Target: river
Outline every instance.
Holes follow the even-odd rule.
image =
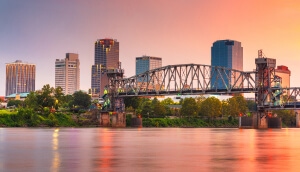
[[[90,171],[156,171],[183,171],[185,172],[196,171],[264,171],[268,172],[275,171],[300,171],[300,129],[271,129],[265,130],[243,129],[185,128],[83,128],[0,128],[0,171],[8,172],[21,171],[19,172],[30,171],[77,171],[81,172]]]

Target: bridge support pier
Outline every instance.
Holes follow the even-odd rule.
[[[141,128],[142,126],[142,118],[140,117],[135,117],[131,119],[131,127],[136,127]]]
[[[110,127],[110,117],[109,112],[105,111],[106,112],[100,112],[99,121],[101,127]]]
[[[105,112],[101,112],[100,115],[99,122],[101,127],[115,127],[113,128],[122,127],[126,127],[126,117],[125,113],[121,113],[104,111]]]
[[[277,128],[281,128],[281,119],[276,117],[268,116],[268,114],[263,112],[256,112],[258,113],[254,113],[252,117],[239,117],[239,128],[242,129],[249,129],[247,128],[260,129]],[[300,112],[299,114],[299,125],[300,123]]]
[[[257,129],[266,129],[268,128],[268,124],[267,115],[263,112],[258,112],[257,114],[256,112],[257,124]]]
[[[114,127],[126,127],[126,117],[125,113],[121,113],[119,112],[117,113],[113,113],[111,117],[113,119],[111,120],[112,122],[111,126]]]

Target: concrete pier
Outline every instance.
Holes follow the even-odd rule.
[[[140,127],[138,128],[142,127],[142,118],[135,117],[131,119],[131,127]]]
[[[109,112],[102,112],[100,113],[99,122],[101,127],[110,127],[110,119]]]
[[[126,117],[125,113],[113,113],[111,117],[112,118],[112,122],[111,126],[114,127],[126,127]]]
[[[243,129],[247,129],[251,128],[256,129],[261,129],[276,128],[280,128],[282,127],[281,118],[269,116],[265,114],[262,114],[258,112],[253,114],[252,117],[239,117],[239,128]]]
[[[295,110],[296,118],[296,128],[300,128],[300,110]]]
[[[101,127],[126,127],[126,117],[125,113],[109,112],[104,111],[106,112],[100,112],[99,122]]]

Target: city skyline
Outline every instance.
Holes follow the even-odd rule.
[[[262,48],[266,57],[277,59],[277,65],[286,65],[291,71],[291,87],[300,86],[300,82],[295,75],[300,72],[297,65],[299,60],[300,48],[299,20],[300,16],[300,3],[295,0],[283,2],[278,0],[270,1],[262,1],[241,2],[237,0],[222,0],[210,1],[192,0],[188,2],[181,0],[165,0],[158,3],[148,0],[143,1],[131,0],[121,1],[123,0],[101,1],[92,0],[86,1],[45,1],[29,0],[23,2],[12,0],[0,2],[0,54],[0,80],[5,80],[5,64],[17,59],[36,64],[36,89],[41,89],[43,85],[48,84],[54,87],[55,79],[55,70],[52,62],[66,52],[73,52],[81,55],[81,89],[87,91],[91,86],[91,68],[94,57],[94,43],[96,39],[108,37],[116,39],[121,43],[120,50],[120,61],[127,77],[135,75],[135,58],[141,54],[149,54],[160,57],[164,57],[163,65],[192,63],[210,65],[210,47],[215,40],[229,39],[238,40],[243,44],[244,52],[244,71],[252,71],[255,67],[255,60],[258,50]],[[0,95],[5,95],[5,81],[0,84]]]

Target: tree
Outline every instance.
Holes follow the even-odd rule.
[[[222,108],[221,102],[220,100],[214,97],[210,97],[206,99],[202,102],[199,113],[202,116],[208,116],[210,119],[221,115],[221,106]]]
[[[246,100],[247,107],[249,111],[253,111],[251,112],[257,111],[257,103],[256,105],[255,101],[251,100]]]
[[[230,116],[230,112],[229,105],[227,100],[223,100],[221,101],[222,107],[222,117],[225,116],[226,117]]]
[[[202,102],[206,99],[203,95],[200,96],[195,98],[195,100],[199,110],[200,110]]]
[[[233,117],[235,117],[239,115],[240,114],[246,114],[246,113],[248,110],[247,103],[243,96],[239,95],[236,95],[228,99],[229,111],[229,115]]]
[[[134,108],[132,109],[137,109],[140,105],[142,100],[140,99],[142,98],[136,97],[128,97],[124,98],[124,101],[125,107],[129,108],[130,107]]]
[[[53,107],[55,104],[55,100],[53,96],[52,95],[54,89],[52,86],[51,88],[49,84],[45,84],[47,85],[44,85],[40,93],[40,94],[37,95],[38,103],[40,106],[45,107]]]
[[[31,91],[27,96],[25,100],[24,99],[24,104],[25,102],[26,107],[36,110],[38,110],[39,106],[38,101],[37,94],[38,93]]]
[[[71,108],[73,105],[73,95],[67,95],[63,96],[63,98],[62,103],[63,101],[62,107],[66,108],[67,107]]]
[[[153,112],[151,106],[151,102],[148,98],[147,100],[145,99],[144,98],[141,104],[141,109],[140,109],[142,116],[148,115],[146,116],[150,117],[150,116],[152,117],[153,116]]]
[[[238,94],[239,95],[235,95],[234,97],[236,100],[238,104],[238,106],[240,113],[245,114],[246,114],[246,113],[248,110],[247,103],[245,99],[242,95]]]
[[[151,108],[155,116],[165,116],[166,114],[166,110],[165,108],[156,97],[152,100]]]
[[[8,108],[9,106],[13,106],[18,107],[23,105],[23,101],[19,100],[9,100],[7,104]]]
[[[294,127],[296,125],[296,121],[295,112],[292,110],[275,110],[274,109],[273,114],[277,114],[277,116],[281,118],[283,124],[284,124],[289,127]]]
[[[241,113],[239,107],[237,100],[233,97],[232,97],[228,99],[229,112],[228,116],[229,115],[233,117],[236,117]]]
[[[87,108],[89,107],[91,103],[91,98],[89,94],[88,96],[88,94],[81,91],[78,91],[73,94],[74,99],[73,101],[73,105],[76,106],[83,108]]]
[[[162,106],[163,105],[170,105],[174,104],[174,102],[171,98],[167,98],[161,101]]]
[[[58,107],[62,106],[64,103],[64,95],[63,90],[60,86],[54,89],[55,104],[55,108],[58,109]]]
[[[180,110],[180,114],[183,116],[197,116],[199,110],[195,100],[194,98],[185,98],[182,103],[182,108]]]

